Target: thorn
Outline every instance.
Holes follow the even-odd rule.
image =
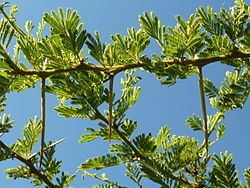
[[[64,138],[60,139],[52,143],[43,149],[43,151],[45,151],[50,148],[60,143],[66,139],[67,138]],[[41,150],[39,151],[34,153],[30,156],[29,157],[27,160],[29,160],[36,156],[37,154],[38,156],[41,152]]]

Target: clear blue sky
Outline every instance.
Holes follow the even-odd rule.
[[[43,13],[62,7],[64,8],[71,7],[79,12],[87,28],[88,32],[99,31],[104,42],[110,40],[109,35],[116,33],[120,33],[125,34],[127,28],[133,26],[138,28],[138,16],[145,11],[154,11],[164,24],[169,25],[175,25],[175,15],[180,15],[186,19],[200,6],[212,5],[217,11],[220,7],[228,7],[234,1],[218,0],[191,0],[187,1],[179,0],[170,1],[164,0],[128,0],[124,1],[118,0],[86,0],[82,1],[72,0],[55,0],[51,1],[47,0],[39,1],[26,0],[18,1],[16,0],[11,2],[18,4],[20,11],[17,15],[17,21],[23,25],[26,20],[32,20],[36,26],[40,20]],[[155,135],[162,125],[168,124],[174,134],[194,136],[200,138],[201,135],[197,135],[190,131],[185,125],[185,119],[189,116],[194,113],[200,114],[200,100],[198,90],[198,82],[196,76],[192,77],[187,80],[182,80],[172,87],[168,87],[161,85],[153,75],[143,73],[139,73],[143,79],[139,84],[142,88],[142,92],[137,104],[128,112],[128,117],[139,122],[138,133],[144,132],[146,133],[151,132]],[[79,144],[78,141],[85,128],[91,126],[96,126],[97,122],[92,122],[80,119],[64,119],[58,116],[52,108],[58,104],[55,96],[48,94],[48,100],[47,131],[46,138],[50,140],[55,140],[66,137],[67,139],[57,147],[57,158],[63,161],[63,170],[73,173],[77,170],[77,166],[88,158],[107,153],[108,143],[101,141],[85,144]],[[234,160],[241,174],[243,173],[243,169],[250,166],[249,156],[250,130],[250,116],[249,110],[250,104],[248,100],[244,110],[237,110],[227,113],[224,123],[227,127],[226,136],[211,150],[215,152],[228,150],[234,154]],[[21,134],[21,129],[27,122],[29,117],[40,116],[40,95],[39,86],[28,90],[22,93],[12,94],[8,95],[6,112],[12,116],[16,123],[12,131],[1,138],[8,143],[14,142]],[[18,163],[10,161],[0,163],[0,188],[18,188],[23,187],[28,188],[32,187],[27,180],[17,180],[5,179],[4,169],[14,167]],[[205,76],[213,80],[218,84],[222,81],[224,77],[225,67],[217,64],[206,67],[204,71]],[[105,171],[112,180],[119,181],[121,184],[134,186],[128,178],[124,177],[124,167],[120,168],[111,168]],[[76,188],[90,188],[94,181],[92,178],[81,179],[81,173],[79,173],[72,186]],[[148,55],[154,53],[160,53],[159,49],[153,46],[147,51]],[[149,188],[154,187],[154,184],[147,182],[144,188]],[[213,114],[213,110],[209,108],[208,112]]]

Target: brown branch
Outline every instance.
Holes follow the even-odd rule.
[[[208,156],[209,145],[208,140],[209,133],[208,132],[207,118],[206,105],[204,90],[203,79],[202,67],[198,67],[199,72],[198,76],[199,82],[199,86],[201,101],[202,110],[204,126],[205,143],[206,151],[206,156]]]
[[[45,136],[46,120],[46,100],[45,89],[46,79],[44,78],[42,78],[41,85],[41,119],[42,123],[41,140],[41,145],[40,166],[41,168],[43,157],[44,148],[45,140]]]
[[[43,174],[38,170],[36,169],[30,160],[24,158],[18,154],[12,151],[5,143],[0,140],[0,147],[4,149],[6,151],[12,154],[12,158],[13,157],[20,161],[29,167],[30,171],[30,173],[31,173],[39,177],[44,183],[48,185],[48,187],[53,188],[58,188],[58,186],[52,183],[51,180],[49,180],[47,176]]]
[[[47,70],[5,70],[6,72],[10,74],[29,75],[36,75],[44,78],[49,77],[56,74],[63,73],[67,73],[75,71],[89,70],[102,72],[106,72],[114,75],[126,70],[136,68],[146,68],[149,64],[140,60],[135,63],[123,65],[109,66],[105,66],[90,64],[85,63],[86,58],[84,60],[80,62],[80,64],[74,67],[65,69]],[[171,65],[179,65],[184,66],[189,65],[198,66],[202,67],[215,62],[238,58],[249,58],[250,56],[250,52],[246,52],[234,51],[232,53],[224,55],[221,55],[213,57],[194,59],[169,60],[164,60],[157,62],[154,63],[159,64],[163,64],[167,67]]]
[[[201,58],[194,59],[190,59],[172,60],[163,60],[162,62],[166,63],[167,64],[172,64],[189,65],[198,66],[203,67],[209,64],[216,62],[232,59],[239,58],[249,58],[250,56],[250,52],[243,52],[236,50],[235,50],[228,54],[211,57]]]

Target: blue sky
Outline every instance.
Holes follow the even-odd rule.
[[[44,13],[61,7],[66,8],[70,7],[78,11],[82,18],[88,32],[100,31],[103,41],[110,41],[110,34],[119,33],[125,34],[127,28],[134,26],[138,29],[138,16],[145,11],[154,11],[163,23],[167,25],[174,25],[176,14],[186,18],[200,6],[206,6],[211,5],[218,11],[222,6],[227,7],[234,1],[216,0],[191,0],[187,1],[179,0],[172,1],[160,0],[155,1],[151,0],[129,0],[125,1],[117,0],[83,0],[85,1],[70,0],[36,1],[26,0],[18,1],[16,0],[11,2],[18,5],[20,10],[16,17],[18,22],[23,25],[26,20],[32,20],[35,25],[39,23],[43,14]],[[128,118],[138,121],[138,133],[147,132],[151,132],[154,136],[162,125],[166,124],[172,129],[172,133],[178,135],[186,135],[201,138],[201,135],[195,134],[185,126],[185,119],[194,113],[201,115],[200,110],[200,102],[197,77],[194,76],[186,80],[179,80],[176,85],[169,87],[160,84],[154,75],[138,72],[143,79],[139,84],[142,88],[142,92],[137,104],[128,112]],[[77,166],[88,158],[107,153],[108,143],[99,140],[93,143],[79,144],[78,141],[85,128],[91,126],[95,127],[98,122],[91,122],[87,120],[77,119],[66,119],[59,117],[53,109],[58,103],[54,95],[47,94],[48,98],[47,132],[46,137],[49,140],[55,140],[66,137],[65,141],[57,147],[57,158],[63,161],[63,170],[73,173],[77,170]],[[250,126],[249,110],[250,104],[248,100],[244,110],[237,110],[227,113],[225,120],[223,122],[227,127],[226,135],[217,145],[212,148],[212,152],[216,152],[228,150],[234,154],[234,161],[242,175],[244,168],[250,166],[249,156]],[[6,113],[10,114],[15,121],[15,126],[12,131],[1,138],[8,143],[14,142],[21,134],[22,127],[27,123],[28,119],[36,116],[40,117],[40,94],[39,85],[21,93],[13,94],[8,95]],[[17,164],[14,160],[0,163],[0,188],[7,188],[34,187],[29,184],[30,181],[5,179],[4,169],[13,167]],[[222,80],[228,67],[217,64],[208,65],[204,70],[204,76],[209,78],[219,85]],[[124,176],[124,167],[119,168],[111,168],[105,171],[109,177],[113,180],[121,182],[121,184],[134,186],[130,180]],[[95,181],[91,178],[81,179],[81,174],[79,173],[72,186],[78,188],[90,188]],[[148,55],[155,53],[160,53],[159,49],[152,45],[147,52]],[[146,182],[145,188],[149,188],[155,185],[150,182]],[[212,114],[214,110],[209,108],[207,113]],[[117,89],[119,80],[117,78],[116,83]]]

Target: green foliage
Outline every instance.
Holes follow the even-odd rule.
[[[112,39],[115,45],[116,45],[120,55],[125,59],[126,59],[126,62],[134,61],[135,60],[139,60],[141,54],[149,44],[149,38],[145,31],[141,30],[136,31],[134,28],[130,28],[126,31],[128,32],[128,36],[124,36],[123,38],[120,34],[118,34],[111,36]]]
[[[157,17],[153,12],[147,13],[145,11],[144,15],[139,17],[140,24],[141,28],[143,28],[147,34],[157,40],[157,41],[160,46],[164,46],[165,42],[165,35],[164,37],[166,30],[166,26],[165,26],[161,23]]]
[[[17,142],[15,144],[14,151],[25,158],[29,158],[32,153],[33,146],[37,143],[41,130],[41,122],[36,118],[33,120],[31,119],[30,118],[28,123],[23,130],[23,138],[19,138]]]
[[[222,24],[221,24],[217,13],[215,13],[212,7],[207,7],[207,9],[203,8],[205,7],[201,7],[197,9],[197,14],[199,18],[200,16],[201,23],[203,27],[204,27],[206,31],[214,35],[218,36],[223,34],[223,31]]]
[[[138,165],[130,163],[129,162],[126,166],[126,176],[128,177],[137,184],[139,188],[142,188],[142,186],[140,182],[143,176],[142,176],[140,168]]]
[[[195,131],[201,131],[199,130],[203,131],[202,122],[202,120],[198,117],[196,115],[192,115],[191,117],[186,120],[188,126],[190,127]]]
[[[101,73],[97,73],[89,71],[84,72],[74,72],[70,74],[63,74],[56,76],[51,77],[51,84],[47,87],[47,91],[52,93],[57,94],[58,98],[61,104],[54,109],[62,116],[67,118],[72,117],[86,118],[95,119],[99,119],[96,115],[96,111],[99,106],[104,103],[107,98],[104,92],[104,88],[102,84],[104,77]],[[65,105],[66,101],[70,101],[72,106]]]
[[[97,61],[101,64],[105,65],[105,61],[104,54],[106,48],[106,44],[102,43],[101,40],[100,36],[98,32],[95,32],[94,35],[95,35],[94,37],[90,34],[88,32],[87,36],[88,40],[86,42],[87,47],[88,45],[89,50],[89,54]]]
[[[55,147],[51,147],[44,152],[44,157],[42,163],[44,170],[44,174],[46,174],[48,178],[52,179],[52,178],[60,172],[60,170],[59,170],[61,166],[61,161],[57,161],[54,157],[55,151]],[[49,145],[51,144],[50,142]]]
[[[231,12],[230,12],[225,9],[221,9],[220,13],[215,13],[211,7],[208,7],[206,11],[203,7],[202,7],[197,10],[198,14],[198,16],[202,18],[201,20],[202,24],[206,31],[210,33],[212,35],[217,35],[217,36],[221,35],[225,33],[234,43],[238,42],[240,38],[244,35],[247,28],[246,26],[249,15],[249,6],[242,0],[238,0],[236,1],[235,2],[235,6],[231,8]]]
[[[124,113],[133,106],[136,102],[139,96],[140,92],[140,87],[135,86],[139,81],[141,78],[137,76],[135,77],[132,76],[135,71],[125,71],[125,79],[121,79],[121,83],[123,87],[121,96],[118,100],[114,102],[114,109],[115,107],[114,113],[115,121],[121,120],[124,116]]]
[[[247,168],[244,173],[245,179],[247,183],[247,187],[250,187],[250,168]]]
[[[5,170],[5,173],[9,176],[7,177],[15,179],[20,178],[29,179],[31,175],[30,170],[27,168],[23,166],[19,166],[16,168],[12,168]]]
[[[158,149],[163,151],[168,150],[171,145],[170,145],[169,141],[171,138],[171,133],[170,135],[171,131],[170,128],[166,125],[162,127],[161,128],[158,133],[156,138],[155,139],[156,144],[157,148]]]
[[[94,38],[91,34],[86,35],[88,36],[88,40],[86,43],[88,47],[90,50],[89,52],[91,56],[101,64],[105,66],[111,66],[118,65],[135,63],[139,60],[142,53],[148,45],[150,41],[149,40],[148,35],[142,30],[141,29],[137,31],[133,28],[127,29],[128,35],[123,37],[119,34],[113,35],[111,37],[113,44],[109,44],[107,45],[102,43],[98,32],[95,32]]]
[[[7,105],[3,102],[5,102],[6,98],[5,96],[0,96],[0,113],[4,112],[4,107]]]
[[[109,131],[107,125],[106,125],[102,123],[97,124],[99,125],[100,129],[98,130],[99,129],[90,128],[86,128],[86,131],[90,133],[91,134],[84,134],[82,135],[80,140],[78,141],[81,142],[79,143],[90,142],[100,137],[104,140],[112,139],[113,140],[119,140],[119,138],[116,134],[112,132],[111,139],[109,135]]]
[[[111,36],[111,43],[102,43],[100,35],[97,31],[92,35],[86,31],[78,13],[70,8],[65,10],[61,9],[44,14],[41,22],[38,26],[36,36],[32,35],[36,29],[31,21],[26,21],[24,27],[20,27],[15,21],[15,14],[18,10],[17,6],[10,7],[8,13],[4,12],[8,7],[9,3],[3,3],[0,7],[0,11],[4,17],[0,19],[0,113],[4,111],[6,95],[11,92],[19,92],[35,86],[42,79],[46,79],[46,92],[56,95],[60,104],[54,108],[63,118],[81,118],[98,121],[98,127],[88,127],[80,139],[80,143],[91,142],[100,138],[111,142],[107,155],[90,158],[78,166],[78,170],[83,172],[83,177],[90,176],[100,181],[104,184],[92,186],[97,188],[122,187],[119,183],[111,181],[106,175],[91,174],[86,170],[97,170],[120,165],[126,165],[126,176],[134,182],[136,187],[144,187],[142,177],[151,180],[162,187],[170,188],[209,187],[245,187],[240,182],[235,166],[232,161],[232,154],[224,153],[210,155],[210,147],[224,136],[226,128],[223,122],[226,111],[243,107],[249,96],[250,89],[249,54],[249,5],[242,0],[236,0],[235,5],[228,10],[223,8],[219,12],[215,12],[212,7],[201,7],[186,20],[176,15],[176,26],[170,27],[163,24],[153,12],[145,13],[139,17],[140,27],[136,29],[132,27],[128,29],[125,37],[118,33]],[[194,131],[200,131],[205,135],[202,141],[186,136],[179,136],[172,134],[169,126],[163,126],[155,137],[150,133],[137,133],[137,122],[128,118],[127,113],[138,100],[141,88],[137,85],[141,78],[135,75],[136,68],[155,74],[162,84],[170,86],[176,83],[178,79],[185,79],[193,74],[197,74],[199,69],[218,60],[224,65],[229,65],[234,68],[233,72],[226,71],[226,77],[220,86],[216,86],[212,81],[203,78],[204,88],[200,95],[206,94],[210,99],[210,105],[218,110],[214,115],[207,115],[203,109],[203,119],[194,114],[186,120],[186,124]],[[36,118],[30,120],[23,130],[23,138],[18,138],[16,143],[9,145],[0,140],[0,162],[9,159],[16,159],[22,162],[20,166],[6,170],[7,176],[15,179],[19,178],[30,179],[33,186],[58,187],[69,187],[76,176],[61,171],[62,161],[58,161],[55,157],[56,153],[55,147],[59,142],[47,142],[43,150],[33,151],[41,132],[41,122]],[[10,116],[3,114],[0,119],[0,137],[10,132],[14,122],[10,120]],[[151,40],[155,40],[159,45],[161,49],[160,55],[155,54],[151,56],[144,54]],[[106,82],[116,78],[119,72],[124,72],[124,77],[120,78],[121,92],[107,86]],[[97,62],[93,63],[86,63],[87,57],[83,56],[83,50],[85,43],[89,51],[89,55]],[[250,171],[248,167],[245,172],[246,187],[250,187]],[[9,46],[14,46],[14,53],[9,53]],[[25,57],[25,62],[20,62],[21,57]],[[43,153],[44,157],[39,159]]]
[[[87,160],[86,161],[86,162],[81,164],[79,167],[79,169],[83,171],[91,169],[95,169],[98,170],[104,168],[118,165],[124,163],[121,159],[115,156],[108,154],[108,155],[100,157],[91,158]]]
[[[8,21],[2,18],[0,21],[0,34],[1,48],[7,49],[14,35],[15,31],[11,26]]]
[[[177,65],[167,65],[163,63],[155,62],[153,62],[147,66],[147,70],[150,72],[154,73],[157,77],[159,81],[160,79],[161,84],[168,85],[166,86],[171,86],[177,82],[177,79],[186,79],[189,75],[197,73],[195,68],[194,67],[189,65],[185,66]]]
[[[69,187],[70,184],[74,179],[76,175],[70,175],[64,172],[62,172],[62,174],[60,178],[56,178],[57,184],[58,182],[59,187]]]
[[[0,135],[6,133],[8,133],[11,128],[13,127],[14,121],[12,120],[11,122],[10,117],[11,116],[4,114],[3,114],[1,118],[0,119],[1,119],[0,126]]]
[[[220,156],[216,155],[213,157],[214,165],[211,174],[211,186],[214,187],[220,187],[224,188],[231,187],[240,187],[240,183],[238,177],[238,175],[235,169],[235,165],[233,164],[232,163],[232,154],[230,154],[227,152],[223,153],[220,153]]]
[[[134,145],[136,146],[141,153],[145,155],[149,155],[154,154],[154,153],[156,149],[156,147],[154,139],[151,135],[152,134],[144,135],[146,134],[142,134],[138,136],[134,139],[133,140]]]
[[[227,77],[224,80],[222,85],[219,90],[212,84],[212,82],[207,79],[204,82],[205,91],[210,98],[210,102],[213,107],[218,109],[222,111],[226,111],[230,109],[243,108],[244,105],[249,95],[250,90],[249,79],[249,75],[250,77],[249,71],[247,67],[246,67],[241,71],[236,70],[234,73],[232,72],[227,71],[226,74]]]
[[[78,12],[71,10],[73,9],[67,9],[65,12],[62,8],[58,9],[58,12],[52,11],[50,14],[46,13],[45,14],[43,18],[45,22],[49,24],[51,27],[51,34],[57,36],[57,34],[62,41],[63,46],[71,51],[76,55],[80,52],[86,39],[86,30],[83,29],[83,24],[80,24],[80,16],[76,13]]]

